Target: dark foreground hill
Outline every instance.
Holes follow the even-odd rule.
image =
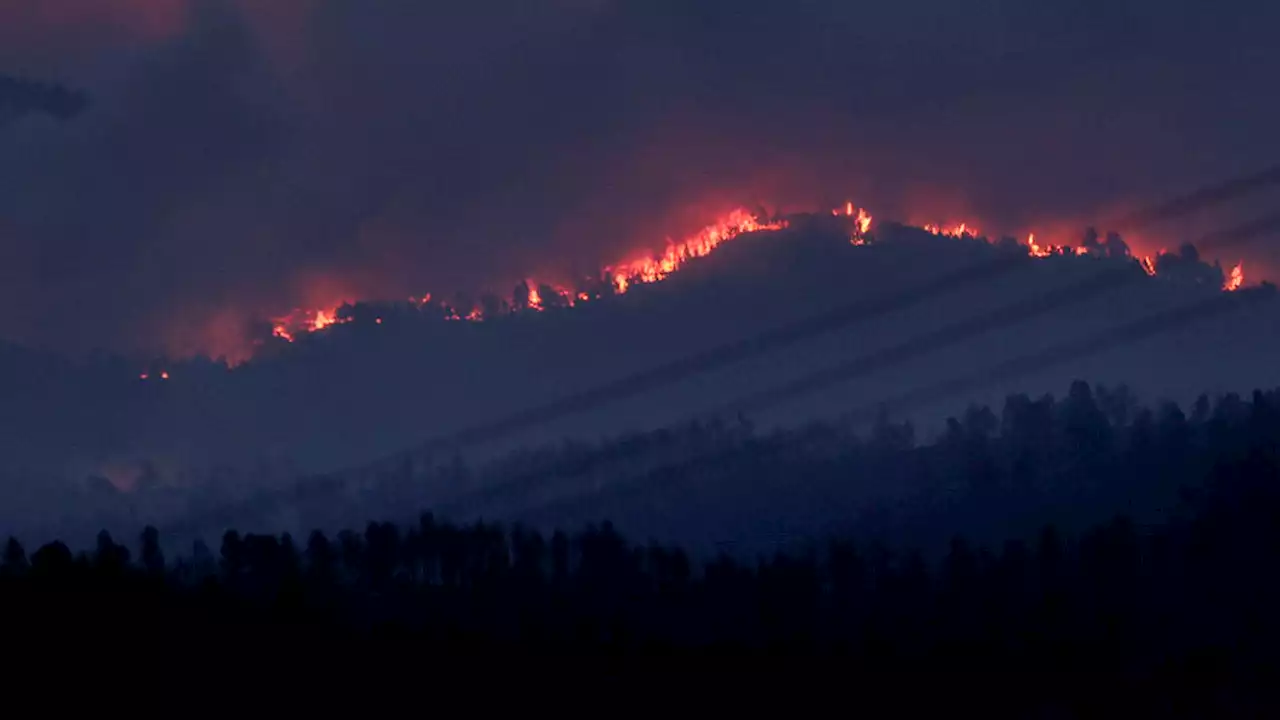
[[[1280,400],[1260,392],[1250,402],[1228,401],[1202,418],[1139,418],[1130,437],[1121,439],[1076,396],[1060,434],[1037,438],[1036,409],[1007,425],[1020,485],[1033,485],[1065,466],[1096,464],[1109,483],[1138,487],[1175,484],[1182,490],[1178,508],[1156,523],[1121,516],[1072,531],[1053,525],[991,543],[955,535],[936,559],[903,545],[859,541],[834,533],[805,547],[744,560],[722,555],[704,561],[669,543],[630,543],[607,522],[571,535],[484,523],[454,525],[427,513],[411,524],[371,523],[364,531],[300,536],[226,532],[216,552],[200,544],[190,553],[176,553],[153,528],[144,532],[136,554],[102,533],[94,551],[76,554],[59,542],[30,551],[10,540],[0,575],[0,615],[9,619],[5,653],[32,661],[119,649],[152,678],[178,667],[224,683],[248,675],[280,691],[311,693],[291,677],[377,684],[379,694],[413,691],[403,678],[416,676],[443,698],[458,688],[438,682],[476,682],[478,691],[552,685],[572,699],[590,697],[600,679],[612,679],[610,702],[676,695],[736,707],[769,693],[805,692],[791,701],[839,696],[852,707],[976,709],[1022,717],[1052,712],[1091,716],[1131,712],[1175,716],[1233,715],[1273,708],[1280,624],[1275,613],[1280,591],[1273,569],[1280,558]],[[976,419],[957,425],[945,446],[961,483],[1002,483]],[[745,483],[786,470],[770,466],[739,470]],[[1117,443],[1134,448],[1128,455],[1108,451]],[[990,489],[992,500],[1020,488]]]

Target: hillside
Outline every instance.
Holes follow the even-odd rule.
[[[378,313],[383,322],[341,324],[234,370],[206,361],[169,365],[165,381],[140,382],[123,360],[67,361],[11,350],[6,459],[10,468],[11,507],[28,522],[57,506],[60,514],[77,514],[86,476],[103,493],[144,483],[173,487],[213,486],[224,499],[268,487],[289,487],[299,475],[351,467],[610,382],[839,308],[898,295],[919,301],[843,323],[836,330],[722,364],[710,372],[663,375],[639,392],[599,398],[573,413],[534,413],[462,453],[480,463],[511,450],[575,438],[580,441],[680,424],[715,409],[731,420],[744,411],[762,431],[864,410],[906,394],[1181,307],[1200,305],[1221,296],[1222,269],[1189,260],[1193,274],[1166,272],[1150,278],[1132,259],[1076,255],[1029,259],[1016,248],[886,224],[871,243],[852,245],[839,226],[819,222],[745,235],[665,280],[595,302],[474,324]],[[1073,379],[1129,386],[1141,399],[1191,401],[1199,392],[1217,394],[1276,384],[1272,359],[1280,349],[1277,308],[1266,288],[1240,294],[1242,301],[1198,322],[1179,322],[1133,344],[1118,337],[1093,354],[1064,356],[939,398],[930,393],[890,408],[895,417],[915,419],[919,437],[930,438],[947,415],[975,402],[999,406],[1009,393],[1061,392]],[[752,396],[852,360],[852,371],[801,391],[743,405]],[[958,334],[945,329],[986,315],[997,320]],[[419,463],[453,457],[439,448],[416,456]],[[169,505],[182,506],[189,492],[174,490]],[[971,281],[937,283],[958,273]]]

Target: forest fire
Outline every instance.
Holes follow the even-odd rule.
[[[625,293],[634,283],[651,283],[660,281],[678,270],[689,260],[707,256],[722,244],[744,233],[778,230],[786,228],[786,221],[764,222],[748,211],[738,208],[713,224],[705,227],[696,234],[678,243],[669,242],[663,254],[657,258],[650,256],[605,268],[606,273],[612,276],[614,285],[619,293]]]
[[[314,332],[322,330],[345,321],[338,318],[337,308],[330,310],[296,310],[288,315],[274,319],[272,333],[274,337],[290,342],[294,342],[299,332]]]
[[[542,312],[553,307],[569,307],[596,300],[607,294],[623,295],[638,285],[660,282],[678,271],[689,261],[707,256],[725,243],[745,233],[782,230],[788,227],[786,219],[766,219],[739,207],[679,242],[669,240],[661,253],[647,255],[604,267],[596,284],[568,287],[538,282],[532,279],[523,281],[510,301],[504,300],[458,308],[434,299],[431,293],[409,298],[410,305],[420,309],[438,306],[444,320],[474,322],[489,320],[498,315],[527,311]],[[1155,276],[1167,251],[1162,251],[1155,256],[1133,256],[1119,235],[1109,234],[1102,242],[1092,230],[1078,246],[1047,243],[1030,234],[1022,245],[1030,257],[1087,256],[1131,258],[1147,275]],[[343,313],[341,306],[323,310],[298,310],[273,320],[272,336],[291,344],[304,334],[317,332],[352,321],[352,317]],[[867,210],[849,203],[830,211],[833,217],[849,219],[850,244],[860,246],[874,242],[870,233],[873,217]],[[947,224],[924,223],[919,228],[938,237],[994,242],[981,234],[977,226],[967,221]],[[1246,283],[1242,262],[1224,274],[1223,291],[1235,291]],[[384,318],[378,317],[374,323],[382,326]]]
[[[853,229],[850,240],[852,245],[864,245],[867,241],[866,236],[873,220],[872,216],[863,208],[855,208],[852,202],[847,202],[843,209],[832,209],[832,215],[838,217],[842,215],[853,219]]]
[[[670,241],[660,255],[649,255],[605,267],[601,274],[601,278],[607,278],[609,291],[619,296],[637,285],[659,282],[678,270],[691,260],[707,256],[724,243],[744,233],[779,230],[786,227],[786,221],[764,221],[748,210],[738,208],[680,242]],[[553,305],[570,307],[599,298],[601,293],[588,288],[569,288],[528,279],[523,282],[524,295],[498,308],[502,314],[527,310],[541,312]],[[341,306],[323,310],[297,310],[272,320],[272,336],[291,344],[304,334],[317,332],[351,320],[340,314]],[[442,309],[444,320],[478,322],[488,319],[495,309],[478,306],[458,309],[436,300]],[[869,228],[872,219],[863,209],[854,209],[851,203],[847,207],[847,214],[855,220],[855,237],[860,238]],[[410,297],[409,302],[420,309],[433,305],[433,294],[426,293],[420,297]]]
[[[1233,267],[1226,278],[1223,289],[1228,292],[1232,292],[1238,290],[1244,285],[1245,279],[1243,262],[1239,262]]]
[[[1094,240],[1092,246],[1088,242],[1076,247],[1038,242],[1035,233],[1030,233],[1025,243],[1028,255],[1037,258],[1047,258],[1055,256],[1086,256],[1096,253],[1105,255],[1117,252],[1124,257],[1131,257],[1148,276],[1156,277],[1158,257],[1168,252],[1162,249],[1156,256],[1146,255],[1138,256],[1130,254],[1127,246],[1117,242],[1114,249],[1110,249]],[[924,224],[921,229],[937,236],[955,238],[972,237],[977,238],[981,237],[975,227],[963,222],[944,227],[934,224]],[[1244,282],[1242,265],[1237,265],[1226,278],[1223,289],[1227,291],[1238,289]]]
[[[979,234],[977,229],[968,225],[967,223],[962,222],[951,226],[941,227],[936,224],[928,224],[921,226],[925,231],[935,235],[959,239],[968,236],[977,238]]]

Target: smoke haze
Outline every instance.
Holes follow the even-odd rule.
[[[136,0],[27,2],[0,8],[0,71],[83,87],[96,101],[90,111],[71,125],[28,116],[0,132],[0,251],[4,255],[0,333],[52,349],[243,354],[247,322],[301,305],[480,287],[507,288],[516,278],[596,268],[685,231],[733,204],[761,202],[779,209],[811,209],[853,197],[882,216],[917,222],[965,214],[1013,232],[1038,223],[1072,223],[1263,165],[1276,155],[1280,102],[1264,87],[1280,66],[1269,32],[1280,11],[1243,3],[1154,2],[948,3],[926,0],[859,8],[832,2],[493,0],[455,8],[346,0]]]

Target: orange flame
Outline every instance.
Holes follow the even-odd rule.
[[[859,209],[857,214],[855,220],[859,233],[865,235],[869,230],[873,219],[872,216],[863,209]]]
[[[295,341],[299,332],[316,332],[350,320],[337,317],[338,307],[327,310],[316,310],[310,311],[296,310],[288,315],[276,318],[273,322],[272,335],[287,342],[291,343]]]
[[[865,236],[869,231],[873,218],[864,208],[855,208],[852,202],[847,202],[843,209],[832,209],[832,215],[838,217],[842,215],[853,219],[853,232],[849,242],[854,245],[865,245],[867,241]]]
[[[619,293],[624,293],[635,283],[651,283],[659,281],[680,269],[689,260],[707,256],[723,243],[745,233],[769,230],[779,230],[787,227],[785,222],[762,223],[756,216],[743,209],[736,209],[716,223],[705,227],[701,231],[679,243],[670,242],[661,257],[645,257],[605,269],[613,275],[615,285]]]
[[[1233,292],[1242,287],[1245,281],[1243,262],[1239,262],[1233,267],[1224,283],[1223,289],[1228,292]]]
[[[964,222],[943,228],[936,224],[925,224],[921,228],[932,234],[944,237],[961,238],[965,236],[978,237],[979,233],[976,227],[972,227]]]
[[[1034,232],[1028,235],[1027,243],[1029,254],[1033,257],[1047,257],[1051,254],[1049,250],[1041,247],[1036,241]]]
[[[310,322],[312,331],[321,330],[334,324],[337,322],[334,312],[316,311],[314,319]]]

